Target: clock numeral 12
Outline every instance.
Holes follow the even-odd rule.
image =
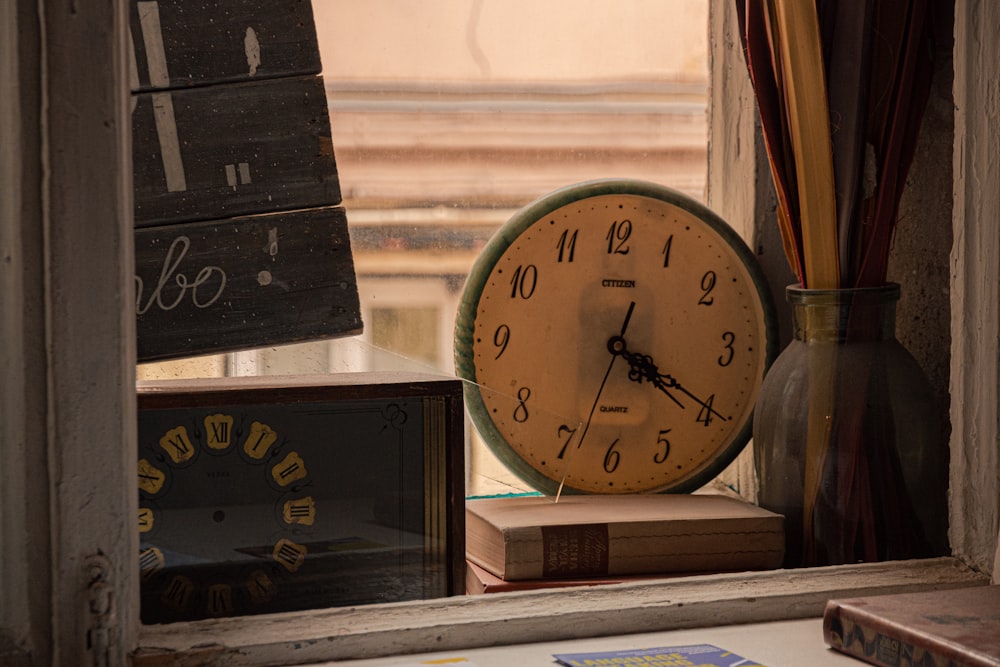
[[[233,416],[222,414],[215,414],[204,417],[204,424],[207,436],[207,443],[208,447],[214,450],[223,450],[228,448],[231,444],[232,429],[234,421]]]
[[[632,231],[632,224],[630,220],[626,219],[621,221],[616,221],[612,223],[606,236],[608,243],[607,255],[613,254],[628,255],[630,248],[627,243]]]

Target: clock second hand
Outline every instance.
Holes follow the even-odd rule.
[[[589,429],[593,415],[599,402],[602,393],[618,355],[613,353],[600,385],[589,413],[580,437],[577,443],[577,450],[581,447]],[[636,303],[632,301],[629,306],[625,317],[621,327],[620,335],[623,339],[627,329]],[[559,501],[569,470],[569,460],[567,460],[565,469],[557,491],[555,502]]]

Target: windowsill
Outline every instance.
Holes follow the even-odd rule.
[[[634,583],[587,588],[503,593],[264,616],[143,627],[134,666],[166,665],[183,654],[194,664],[228,664],[232,660],[244,665],[302,664],[445,651],[465,651],[479,647],[559,641],[590,637],[606,637],[820,617],[828,598],[987,584],[989,578],[952,558],[690,577],[682,580]],[[738,646],[725,646],[739,653]],[[751,656],[766,661],[766,656]]]

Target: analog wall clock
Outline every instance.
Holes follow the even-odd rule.
[[[749,248],[726,223],[701,204],[668,188],[625,179],[581,183],[552,193],[521,210],[501,228],[482,251],[467,281],[456,324],[456,366],[466,381],[466,406],[482,438],[511,470],[542,492],[624,493],[692,491],[711,479],[739,453],[750,437],[754,404],[763,375],[777,351],[774,309],[763,276]]]
[[[276,378],[239,378],[142,384],[139,391],[138,524],[140,540],[141,618],[150,623],[438,597],[461,592],[464,586],[463,497],[464,488],[462,388],[458,380],[381,374],[350,374],[343,376]]]

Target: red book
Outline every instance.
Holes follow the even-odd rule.
[[[573,579],[539,579],[506,581],[467,560],[466,593],[470,595],[514,591],[612,584],[668,578],[675,578],[686,575],[638,575],[614,577],[596,577]]]
[[[1000,667],[1000,586],[993,585],[926,592],[873,596],[829,601],[824,614],[824,639],[834,649],[882,667]]]

